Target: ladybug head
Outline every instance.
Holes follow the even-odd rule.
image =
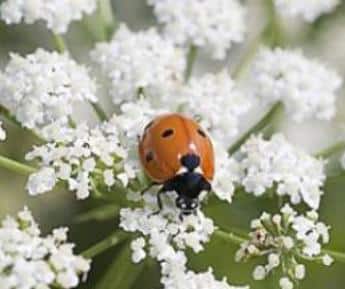
[[[180,209],[182,214],[185,215],[189,215],[195,212],[199,205],[199,202],[197,198],[190,198],[182,196],[178,196],[176,200],[176,206]]]
[[[199,167],[200,163],[200,158],[198,155],[194,154],[187,154],[183,156],[182,157],[180,161],[182,166],[186,168],[187,170],[191,172],[198,167]]]

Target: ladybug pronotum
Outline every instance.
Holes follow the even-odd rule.
[[[181,114],[173,113],[159,116],[147,124],[141,137],[139,143],[139,149],[140,159],[146,173],[152,180],[154,184],[161,184],[162,186],[158,193],[157,199],[160,210],[162,208],[161,195],[168,191],[175,191],[178,196],[176,200],[176,205],[181,211],[181,215],[188,215],[196,211],[199,205],[199,196],[202,191],[211,191],[211,184],[214,174],[214,154],[212,142],[205,132],[197,122]]]

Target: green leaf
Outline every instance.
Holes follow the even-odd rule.
[[[143,270],[145,266],[144,262],[138,264],[134,264],[131,259],[131,255],[130,242],[127,242],[120,251],[113,263],[109,267],[108,269],[95,288],[98,289],[130,289],[138,277],[139,277]]]

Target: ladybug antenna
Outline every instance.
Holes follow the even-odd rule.
[[[192,171],[198,167],[199,167],[200,163],[200,157],[194,154],[187,154],[183,156],[180,161],[182,165],[183,166],[189,170],[187,171]]]

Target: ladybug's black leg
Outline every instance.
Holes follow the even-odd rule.
[[[140,192],[141,194],[142,195],[143,195],[149,190],[156,185],[158,185],[158,183],[153,182],[151,183]]]
[[[158,211],[153,214],[157,214],[160,213],[163,208],[163,203],[161,198],[162,194],[166,193],[166,192],[174,190],[173,185],[174,184],[170,182],[166,182],[158,192],[157,195],[157,202],[159,209]]]

